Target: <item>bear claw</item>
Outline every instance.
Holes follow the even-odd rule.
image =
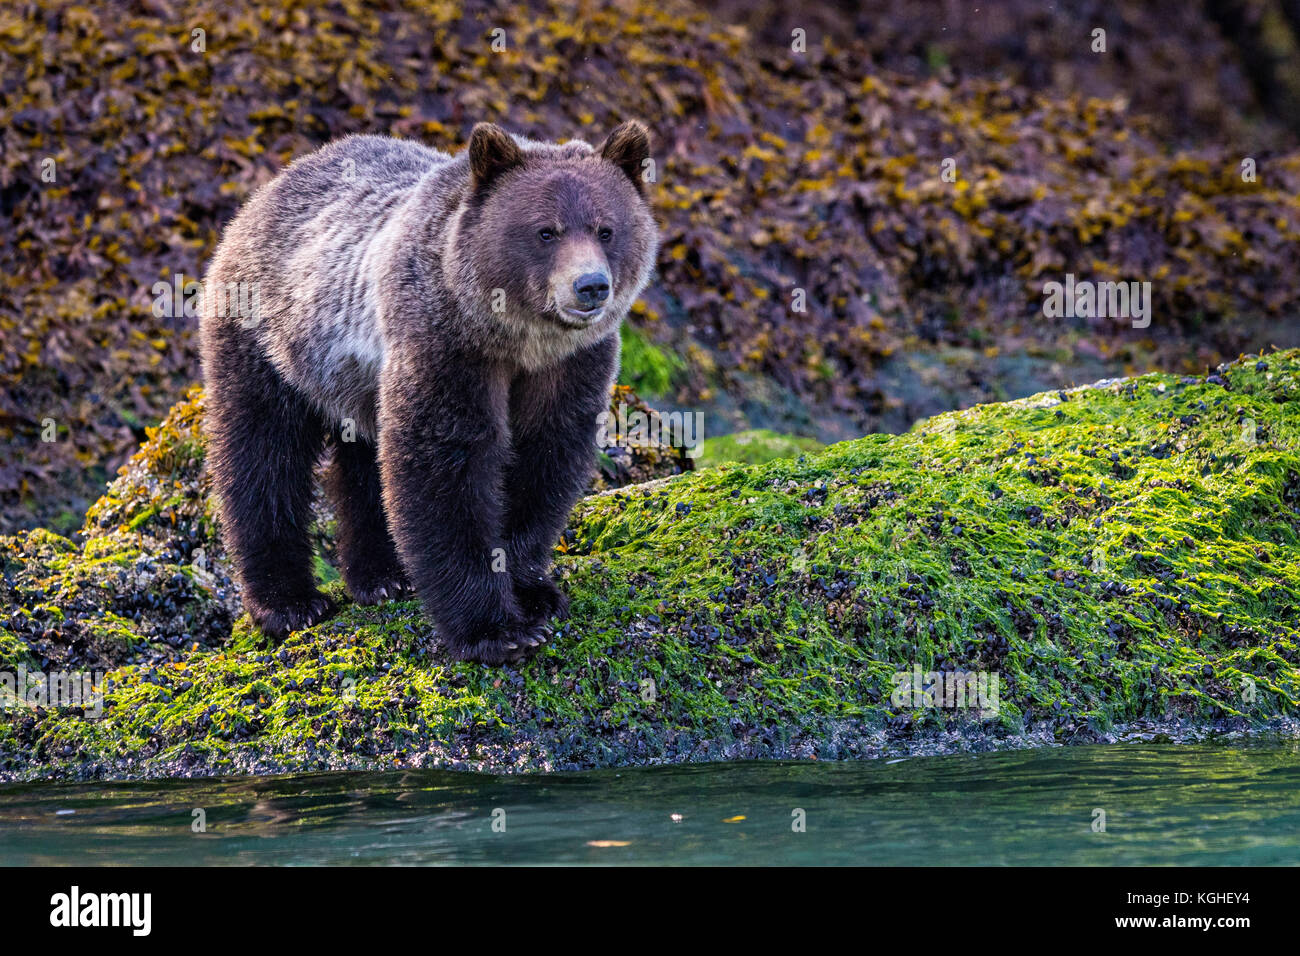
[[[501,635],[474,642],[451,642],[448,647],[457,659],[476,662],[491,666],[519,663],[523,661],[541,644],[545,642],[545,637],[532,626],[502,628]]]
[[[325,595],[316,590],[302,597],[278,602],[274,604],[260,602],[255,599],[245,598],[246,608],[255,624],[267,635],[278,640],[292,632],[308,628],[332,616],[335,611],[334,603]]]
[[[394,577],[382,579],[369,584],[359,585],[348,585],[348,590],[354,602],[359,605],[366,606],[375,605],[388,600],[399,600],[412,593],[413,589],[404,579]]]

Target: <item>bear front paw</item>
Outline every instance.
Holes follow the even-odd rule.
[[[522,662],[547,640],[539,623],[524,623],[493,627],[480,639],[450,640],[446,642],[449,650],[456,659],[476,662],[491,666]]]
[[[413,593],[413,588],[404,575],[397,573],[354,582],[345,579],[349,593],[356,604],[364,606],[375,605],[388,600],[404,600]]]
[[[515,592],[516,598],[525,615],[532,621],[538,622],[546,621],[554,617],[562,619],[568,616],[569,599],[550,578],[543,575],[523,581],[515,581]]]
[[[314,589],[298,597],[273,601],[263,601],[245,595],[244,602],[245,608],[256,625],[268,636],[279,639],[294,631],[305,629],[330,617],[335,611],[334,603],[325,595]]]

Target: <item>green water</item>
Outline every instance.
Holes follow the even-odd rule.
[[[1300,742],[1091,746],[1020,752],[916,758],[896,762],[711,764],[569,774],[502,777],[441,772],[331,773],[278,777],[0,787],[0,864],[450,864],[454,863],[975,864],[1295,864],[1300,861]],[[206,833],[193,833],[194,809],[206,814]],[[1092,830],[1097,807],[1105,811],[1105,833]],[[800,809],[807,829],[795,832]]]

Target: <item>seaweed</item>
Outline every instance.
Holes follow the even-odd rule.
[[[493,120],[532,137],[594,139],[630,115],[647,120],[656,134],[654,204],[663,232],[657,279],[631,319],[629,380],[680,406],[733,413],[734,426],[815,432],[822,441],[906,426],[924,413],[1026,391],[1025,381],[1067,386],[1089,368],[1116,375],[1158,366],[1191,373],[1283,334],[1298,305],[1300,154],[1229,134],[1171,150],[1162,127],[1118,94],[1093,98],[1005,78],[892,72],[872,65],[876,41],[813,26],[806,49],[714,19],[684,0],[602,4],[537,0],[503,9],[482,0],[295,0],[275,5],[209,0],[158,3],[33,0],[0,11],[0,204],[7,230],[0,252],[0,437],[13,450],[0,465],[0,528],[47,524],[66,534],[99,488],[199,373],[194,317],[156,315],[154,285],[197,280],[222,228],[249,194],[293,158],[350,132],[388,133],[458,150],[476,121]],[[1145,332],[1110,320],[1043,317],[1042,285],[1068,274],[1153,283],[1154,318]],[[1147,55],[1132,49],[1117,64]]]
[[[1240,358],[1203,376],[1151,374],[938,415],[897,436],[870,435],[795,458],[714,467],[594,494],[581,501],[557,550],[557,568],[573,610],[538,656],[517,667],[491,668],[449,660],[414,600],[360,608],[333,582],[339,615],[274,646],[237,614],[202,471],[201,393],[178,405],[86,517],[83,546],[43,530],[0,539],[8,619],[0,622],[0,667],[85,668],[92,651],[105,670],[103,716],[90,720],[78,708],[35,705],[0,713],[0,776],[181,775],[343,767],[431,766],[496,770],[548,770],[753,756],[855,757],[939,735],[947,748],[1092,740],[1132,725],[1249,728],[1296,717],[1300,701],[1300,350]],[[1001,684],[997,707],[947,708],[894,700],[898,674],[996,673]],[[143,594],[208,617],[214,625],[182,649],[172,645],[171,608],[122,610]],[[92,624],[90,642],[60,642],[58,619]]]

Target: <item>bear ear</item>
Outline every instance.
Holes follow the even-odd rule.
[[[648,129],[641,123],[634,120],[623,123],[614,130],[600,147],[598,151],[602,158],[618,166],[643,196],[645,192],[645,182],[643,178],[643,163],[649,156],[650,147]]]
[[[476,192],[485,189],[503,173],[523,163],[524,159],[523,152],[513,138],[500,127],[491,123],[478,123],[472,130],[469,143],[469,157],[472,187]]]

